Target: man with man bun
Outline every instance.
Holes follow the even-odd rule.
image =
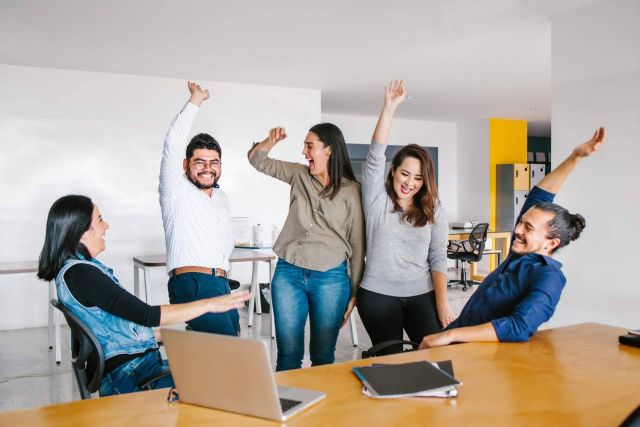
[[[531,191],[516,222],[510,252],[507,258],[499,267],[486,277],[464,307],[459,317],[442,332],[425,336],[420,345],[421,349],[447,345],[453,342],[488,341],[515,342],[527,341],[537,330],[540,325],[550,319],[560,298],[566,279],[561,270],[562,264],[551,257],[555,252],[579,237],[585,226],[585,220],[581,215],[569,213],[565,208],[553,203],[555,195],[567,177],[582,160],[596,152],[604,141],[605,129],[600,127],[589,140],[576,147],[569,156]]]

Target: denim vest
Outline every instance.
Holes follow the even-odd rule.
[[[55,281],[59,300],[93,332],[103,349],[105,360],[118,355],[142,353],[150,348],[159,348],[152,329],[116,316],[96,306],[86,307],[76,300],[69,290],[64,279],[64,275],[68,269],[77,264],[87,264],[93,266],[109,277],[116,285],[121,286],[118,280],[113,274],[113,270],[108,268],[94,258],[90,261],[82,259],[69,259],[57,275]],[[91,286],[90,282],[85,286]]]

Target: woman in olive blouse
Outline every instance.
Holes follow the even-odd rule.
[[[334,124],[324,123],[312,127],[306,137],[302,153],[307,161],[308,165],[272,159],[267,155],[274,145],[287,137],[284,127],[271,129],[267,138],[249,150],[249,162],[259,171],[291,185],[289,212],[282,231],[274,245],[278,260],[273,280],[272,294],[276,329],[278,354],[276,370],[300,369],[304,353],[304,329],[308,314],[310,321],[310,353],[312,365],[332,364],[339,330],[349,317],[355,303],[357,286],[362,278],[365,246],[364,221],[361,200],[361,188],[353,174],[342,133]]]

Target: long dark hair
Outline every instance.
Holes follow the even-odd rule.
[[[435,211],[439,201],[437,184],[436,184],[434,163],[431,157],[425,149],[416,144],[411,144],[404,147],[394,156],[391,168],[386,179],[385,188],[387,193],[394,205],[393,212],[401,212],[401,218],[416,227],[422,227],[429,223],[433,224],[435,221]],[[393,174],[397,172],[399,167],[407,157],[415,158],[420,161],[423,185],[413,198],[413,203],[411,207],[405,211],[403,211],[398,201],[398,197],[393,186]]]
[[[39,260],[38,277],[43,280],[49,281],[54,279],[66,260],[79,253],[89,259],[91,257],[86,247],[80,241],[83,234],[90,228],[94,206],[90,198],[80,195],[67,195],[56,200],[50,209],[47,220],[45,239]]]
[[[321,197],[328,197],[332,199],[337,195],[341,188],[343,178],[356,181],[348,154],[344,137],[341,131],[336,125],[329,123],[320,123],[309,129],[309,132],[313,132],[323,144],[324,147],[331,146],[331,154],[328,161],[328,173],[330,181],[320,194]]]
[[[539,202],[532,207],[554,214],[554,218],[548,222],[548,232],[546,238],[551,239],[558,238],[560,241],[560,245],[553,249],[552,253],[563,247],[568,245],[572,241],[578,239],[583,230],[586,226],[586,220],[581,214],[571,214],[566,208],[551,202]]]

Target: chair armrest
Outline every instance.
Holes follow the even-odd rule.
[[[447,252],[452,253],[457,253],[460,251],[461,247],[461,245],[460,244],[455,242],[449,241],[449,244],[447,248]]]

